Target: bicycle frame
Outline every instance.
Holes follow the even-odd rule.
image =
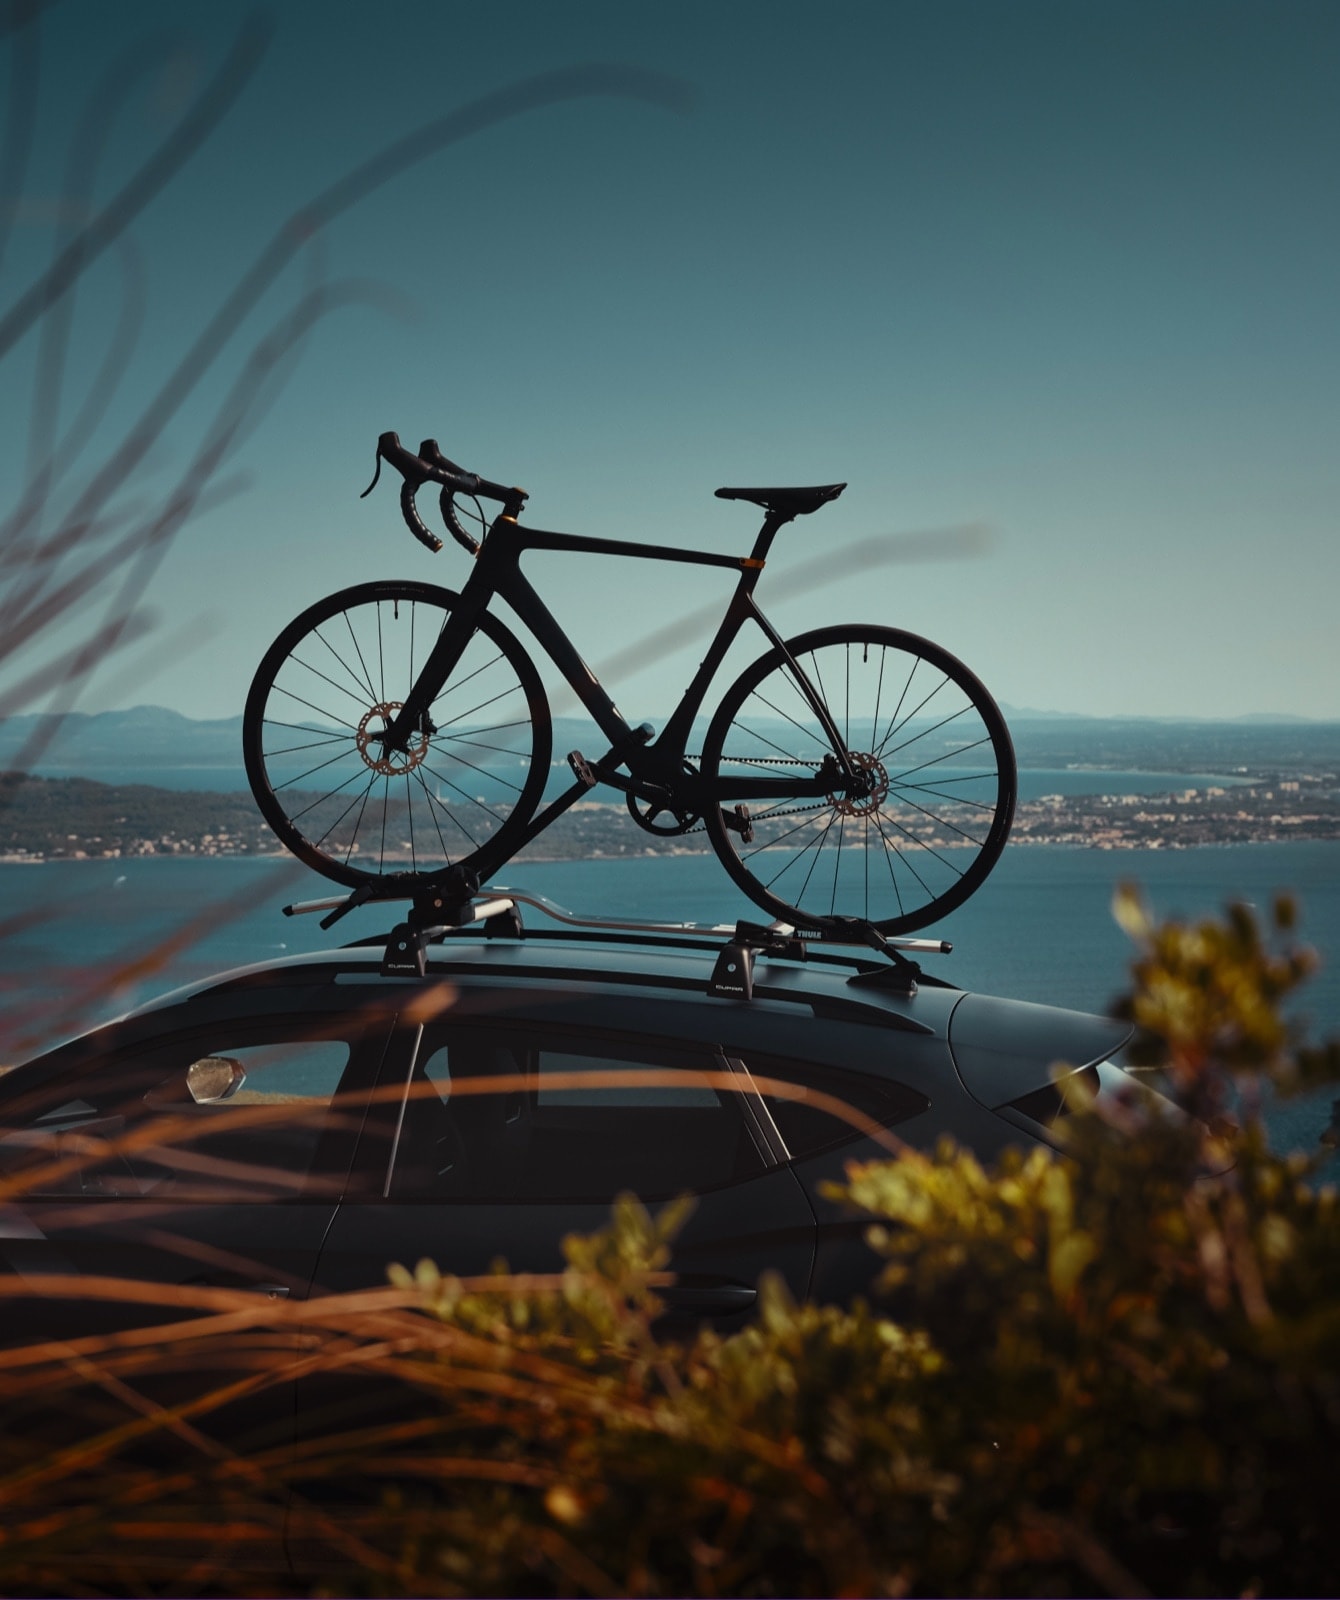
[[[520,618],[610,742],[610,751],[598,763],[599,781],[631,795],[702,814],[706,806],[826,794],[860,782],[822,698],[752,597],[776,531],[792,518],[768,512],[748,558],[525,528],[506,513],[494,520],[459,599],[404,703],[383,735],[387,749],[405,751],[458,662],[493,596],[500,595]],[[530,549],[579,552],[717,567],[740,572],[739,580],[708,652],[660,734],[648,742],[630,725],[519,567],[522,554]],[[729,792],[706,794],[700,778],[683,770],[689,733],[713,679],[742,627],[751,619],[783,654],[831,745],[832,759],[821,776],[808,779],[741,777],[731,780]],[[612,768],[626,765],[631,776],[623,778]]]

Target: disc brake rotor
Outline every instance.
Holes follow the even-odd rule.
[[[387,746],[385,735],[395,715],[402,707],[402,702],[384,702],[373,706],[362,716],[356,732],[356,742],[361,758],[368,767],[378,773],[388,775],[402,775],[416,769],[425,757],[428,749],[429,735],[426,731],[419,731],[404,752],[391,750]],[[381,726],[372,726],[378,720]]]
[[[851,816],[867,816],[877,811],[888,795],[889,780],[886,768],[873,754],[849,752],[847,758],[853,771],[863,779],[860,789],[865,792],[830,792],[827,798],[830,805],[841,814]]]

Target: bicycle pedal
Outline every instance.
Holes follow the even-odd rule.
[[[571,751],[567,757],[567,761],[578,783],[588,790],[596,786],[599,780],[591,765],[579,751]]]
[[[739,803],[731,810],[722,810],[722,821],[727,829],[739,833],[744,844],[753,842],[754,833],[748,807]]]

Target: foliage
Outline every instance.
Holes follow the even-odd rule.
[[[651,1215],[625,1196],[605,1231],[567,1241],[564,1274],[457,1280],[422,1262],[379,1291],[267,1308],[217,1290],[186,1295],[201,1318],[136,1342],[110,1339],[0,1362],[6,1411],[48,1422],[7,1433],[0,1462],[0,1588],[276,1592],[293,1583],[274,1563],[246,1566],[283,1520],[325,1594],[1317,1594],[1333,1592],[1331,1461],[1340,1438],[1340,1206],[1312,1159],[1269,1151],[1260,1116],[1263,1095],[1336,1076],[1337,1049],[1308,1050],[1280,1010],[1312,965],[1289,941],[1292,907],[1281,901],[1266,935],[1241,907],[1221,921],[1156,926],[1128,894],[1119,913],[1138,941],[1132,992],[1121,1008],[1138,1026],[1134,1052],[1166,1093],[1141,1084],[1070,1107],[1063,1151],[1010,1152],[993,1171],[955,1147],[851,1167],[841,1195],[871,1221],[873,1305],[794,1306],[776,1281],[763,1282],[756,1324],[729,1337],[658,1322],[670,1244],[688,1202]],[[288,1464],[283,1450],[220,1451],[204,1437],[217,1408],[290,1372],[291,1359],[331,1397],[325,1425]],[[165,1364],[199,1382],[166,1411],[143,1399]],[[187,1444],[188,1467],[168,1471],[143,1452],[163,1435]]]

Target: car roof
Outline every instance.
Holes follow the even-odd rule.
[[[423,972],[407,972],[392,953],[406,926],[327,951],[286,956],[242,966],[168,992],[32,1061],[29,1065],[81,1053],[112,1027],[128,1038],[163,1012],[199,1003],[201,1013],[220,1017],[243,995],[268,993],[267,1009],[283,1006],[286,992],[329,1004],[339,986],[390,993],[448,982],[457,990],[473,990],[496,1015],[498,996],[567,998],[566,1014],[588,1010],[584,1020],[656,1026],[637,1012],[649,1000],[676,1001],[686,1032],[748,1041],[777,1055],[793,1039],[796,1054],[810,1056],[827,1023],[835,1036],[854,1023],[918,1042],[914,1056],[937,1041],[974,1097],[994,1105],[1047,1082],[1050,1063],[1062,1059],[1076,1066],[1104,1059],[1120,1047],[1130,1029],[1095,1015],[971,995],[894,955],[887,961],[870,949],[840,953],[744,923],[738,929],[530,927],[514,920],[432,932],[423,951]],[[740,959],[744,929],[753,929],[752,997],[743,997],[734,978],[722,987],[722,962]],[[800,1007],[807,1025],[803,1038],[788,1026]],[[604,996],[602,1013],[589,1013],[589,999],[596,990]]]
[[[164,993],[127,1012],[118,1022],[144,1017],[212,992],[335,980],[381,986],[476,978],[510,981],[533,979],[613,986],[636,985],[727,1004],[743,1003],[708,995],[723,940],[686,935],[659,937],[527,928],[516,938],[487,937],[474,930],[453,931],[427,945],[424,978],[382,973],[388,935],[373,936],[336,949],[280,957],[231,969]],[[877,980],[888,968],[870,960],[809,952],[803,961],[762,953],[755,968],[755,995],[760,998],[820,1002],[836,1011],[844,1002],[851,1015],[909,1031],[944,1034],[949,1014],[963,992],[938,978],[923,976],[912,995],[880,985]]]

